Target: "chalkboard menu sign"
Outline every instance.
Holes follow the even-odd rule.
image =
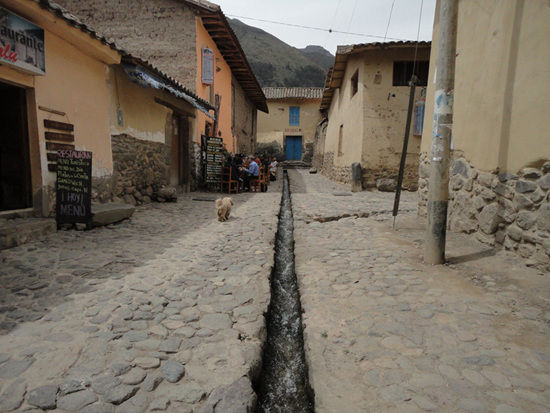
[[[223,155],[222,151],[223,147],[223,142],[222,138],[212,137],[206,137],[206,183],[216,183],[220,182],[222,169]]]
[[[56,216],[57,224],[91,223],[91,183],[92,161],[92,152],[72,150],[57,150],[57,195]]]

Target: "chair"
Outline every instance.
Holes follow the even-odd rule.
[[[232,167],[230,166],[228,167],[223,167],[222,169],[220,189],[221,192],[225,192],[226,189],[229,195],[233,192],[238,193],[239,191],[239,181],[232,178]]]
[[[260,166],[259,170],[259,174],[258,178],[254,179],[250,179],[249,184],[249,191],[252,192],[263,192],[262,190],[265,185],[265,177],[264,168]]]
[[[264,168],[265,185],[268,186],[270,185],[270,173],[269,166],[267,165],[265,165]]]

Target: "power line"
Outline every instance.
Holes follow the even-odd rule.
[[[415,74],[415,70],[417,61],[417,55],[418,45],[420,30],[421,25],[422,17],[423,4],[424,0],[421,0],[421,4],[420,8],[419,19],[417,35],[415,50],[414,60],[413,67],[413,75]]]
[[[382,39],[386,40],[386,39],[398,41],[404,41],[407,39],[393,38],[383,36],[373,35],[361,33],[350,33],[342,31],[306,26],[293,24],[274,21],[267,20],[235,15],[226,14],[226,16],[230,17],[250,20],[276,24],[306,29],[310,30],[325,31],[331,33],[347,34],[357,36],[369,37]]]
[[[328,33],[325,41],[324,48],[326,49],[329,38],[332,31],[333,26],[336,19],[337,14],[341,4],[341,0],[339,0],[339,2],[335,13]]]
[[[388,31],[390,24],[391,19],[394,6],[395,2],[395,0],[393,0],[392,5],[390,11],[390,13],[386,30],[384,37],[384,41],[386,39]]]
[[[347,37],[348,33],[349,35],[349,30],[351,26],[352,21],[355,14],[356,7],[358,2],[358,0],[356,0],[355,3],[350,19],[346,33],[346,35],[344,39],[344,43],[346,43]]]

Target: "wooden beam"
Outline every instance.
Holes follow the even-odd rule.
[[[45,138],[48,140],[58,141],[65,142],[74,142],[74,135],[70,134],[61,133],[49,132],[45,132]]]
[[[180,108],[166,101],[159,98],[155,97],[155,102],[160,104],[171,109],[175,114],[186,117],[192,118],[196,118],[196,116],[192,113],[182,108]]]
[[[48,119],[44,119],[44,125],[45,127],[50,129],[54,129],[72,132],[74,131],[74,125],[62,122],[53,121]]]
[[[68,144],[64,144],[53,142],[46,142],[46,149],[49,150],[53,151],[62,150],[70,150],[75,148],[75,145]]]

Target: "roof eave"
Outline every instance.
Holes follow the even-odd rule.
[[[234,76],[241,86],[245,93],[254,104],[257,109],[268,114],[268,109],[265,96],[256,78],[237,37],[219,6],[203,0],[180,0],[191,6],[193,6],[199,10],[198,18],[200,17],[205,28],[215,43]]]

